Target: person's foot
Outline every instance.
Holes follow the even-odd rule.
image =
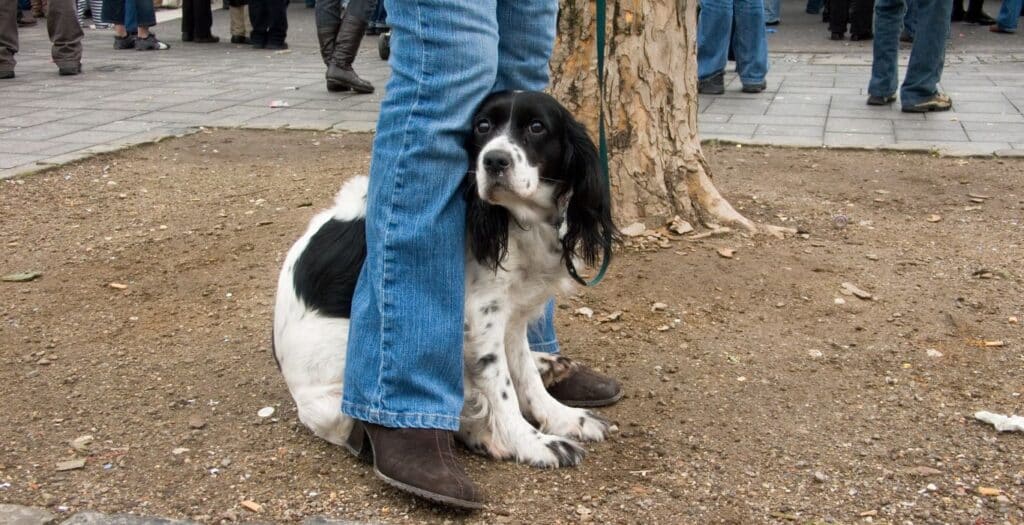
[[[31,11],[23,11],[19,9],[17,12],[16,23],[18,27],[28,27],[35,26],[38,22],[34,15],[32,15]]]
[[[183,32],[182,34],[181,41],[184,42],[191,42],[195,40],[194,34],[193,33],[189,33]]]
[[[724,71],[719,71],[704,79],[699,79],[698,84],[698,93],[702,94],[719,95],[724,93]]]
[[[242,35],[232,35],[230,42],[233,44],[249,44],[250,40],[246,36]]]
[[[12,70],[8,71],[0,71],[0,79],[10,79],[15,78],[15,72]]]
[[[976,14],[969,13],[965,15],[964,20],[969,23],[980,25],[991,25],[996,24],[996,20],[984,12],[980,12]]]
[[[346,92],[351,90],[349,86],[331,79],[326,79],[326,87],[328,92]]]
[[[966,15],[965,11],[960,10],[960,11],[954,10],[951,14],[951,22],[960,22],[964,21]]]
[[[548,391],[555,399],[568,406],[583,408],[589,408],[609,406],[617,402],[623,397],[624,393],[619,382],[613,378],[600,374],[586,366],[567,358],[559,357],[560,369],[557,375],[553,378],[554,382],[546,385]]]
[[[80,62],[75,64],[59,65],[58,68],[58,72],[60,76],[72,76],[80,74],[82,70]]]
[[[764,24],[767,26],[776,26],[780,25],[780,20],[775,20],[773,21],[769,21]]]
[[[867,105],[876,106],[882,106],[892,104],[896,99],[895,93],[891,95],[882,96],[874,95],[870,95],[867,100]]]
[[[453,450],[453,432],[434,429],[404,428],[389,428],[357,420],[344,447],[361,459],[372,462],[376,476],[393,487],[416,496],[447,505],[468,509],[479,509],[483,507],[484,497],[483,493],[465,472]]]
[[[285,50],[289,48],[288,44],[285,42],[276,43],[278,42],[268,42],[262,48],[273,50]]]
[[[359,77],[355,71],[350,67],[346,69],[332,62],[328,67],[327,76],[328,80],[347,87],[358,93],[365,94],[373,93],[375,89],[371,83]]]
[[[832,34],[831,32],[830,40],[837,41],[841,41],[845,39],[845,34],[843,33],[833,32]]]
[[[156,34],[151,33],[145,37],[137,37],[135,40],[135,49],[140,51],[153,50],[165,50],[170,49],[170,45],[157,39]]]
[[[991,32],[998,33],[1007,34],[1011,34],[1015,33],[1015,30],[1004,28],[998,24],[991,25],[989,29]]]
[[[114,50],[134,49],[136,37],[129,34],[124,36],[114,36],[114,45]]]
[[[194,38],[195,43],[217,43],[221,40],[218,36],[214,35],[210,35],[206,36],[198,36]]]
[[[759,83],[743,84],[741,91],[744,93],[760,93],[766,90],[766,82],[761,82]]]
[[[902,111],[906,113],[923,113],[935,111],[946,111],[952,108],[952,102],[949,96],[942,93],[937,93],[930,98],[917,104],[902,107]]]
[[[912,43],[914,39],[914,38],[909,32],[904,29],[901,33],[899,37],[899,42]]]
[[[852,41],[862,41],[871,40],[873,37],[873,33],[867,32],[868,33],[851,34],[850,39]]]

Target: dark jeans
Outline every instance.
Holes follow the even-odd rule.
[[[156,18],[152,0],[103,0],[102,19],[105,22],[121,25],[126,25],[126,4],[131,3],[135,10],[137,25],[148,28],[156,25]]]
[[[182,3],[182,34],[196,37],[207,37],[211,36],[212,17],[211,4],[210,0],[184,0]]]
[[[949,33],[952,4],[949,0],[914,0],[914,21],[920,30],[915,34],[905,78],[900,91],[901,104],[905,107],[922,103],[936,94],[943,69],[946,41]],[[873,44],[872,74],[868,89],[869,94],[882,97],[893,95],[897,89],[899,36],[906,8],[906,0],[877,0],[875,8],[875,32]]]
[[[849,23],[850,33],[854,35],[866,35],[872,33],[872,21],[874,6],[874,0],[829,0],[829,32],[845,34]]]
[[[287,0],[250,0],[249,7],[249,13],[252,30],[250,38],[255,44],[280,44],[285,42],[288,27],[287,16]]]

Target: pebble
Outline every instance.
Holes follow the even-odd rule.
[[[827,481],[828,480],[828,476],[822,472],[820,471],[815,471],[813,475],[813,477],[816,482],[823,483]]]
[[[189,427],[193,429],[203,429],[207,424],[205,420],[201,416],[197,415],[193,415],[189,417],[188,422]]]
[[[926,350],[926,354],[930,357],[936,358],[941,357],[944,355],[939,351],[938,350],[930,348]]]
[[[275,407],[268,406],[260,409],[257,413],[258,417],[263,418],[267,418],[271,416],[275,413]]]

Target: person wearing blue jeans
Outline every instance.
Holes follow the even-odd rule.
[[[170,49],[169,45],[157,39],[156,35],[148,29],[157,24],[152,0],[103,0],[102,21],[114,24],[114,49],[159,50]],[[128,21],[127,11],[132,8],[136,18],[138,35],[132,35],[126,26]]]
[[[736,60],[736,69],[742,84],[742,91],[748,93],[759,93],[766,89],[765,79],[768,69],[767,43],[764,6],[762,0],[702,0],[698,21],[697,47],[698,75],[698,92],[704,94],[724,94],[724,71],[727,61],[730,41]]]
[[[781,0],[764,0],[765,20],[765,25],[772,26],[780,24],[781,8]]]
[[[819,14],[824,6],[825,2],[824,0],[807,0],[805,12],[809,14]]]
[[[359,421],[358,444],[350,437],[349,450],[373,455],[376,473],[402,490],[460,507],[479,508],[484,497],[452,452],[453,431],[458,429],[462,407],[465,205],[460,189],[469,164],[464,146],[472,114],[490,92],[509,89],[540,90],[548,84],[548,64],[556,30],[558,0],[384,0],[392,33],[391,75],[381,107],[370,170],[366,222],[367,254],[353,298],[341,412]],[[373,450],[364,447],[363,436],[368,437]]]
[[[952,107],[952,100],[937,89],[943,69],[946,41],[950,26],[949,19],[952,7],[950,0],[913,0],[915,4],[914,24],[929,30],[915,34],[907,70],[900,92],[902,111],[907,112],[945,111]],[[899,38],[906,8],[906,0],[877,0],[875,6],[875,29],[871,77],[868,88],[868,105],[888,105],[895,101],[898,78],[898,56]]]
[[[1022,14],[1022,5],[1024,1],[1020,0],[1004,0],[996,19],[996,24],[989,27],[992,32],[1010,34],[1015,33],[1018,23],[1018,19]]]
[[[903,20],[903,29],[900,35],[900,42],[913,42],[914,36],[916,32],[915,9],[914,7],[915,3],[914,0],[906,0],[906,11]]]

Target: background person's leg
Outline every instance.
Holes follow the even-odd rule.
[[[15,55],[18,51],[18,36],[17,19],[18,5],[9,1],[0,1],[0,74],[7,78],[13,77],[13,72],[16,64]]]
[[[698,79],[704,79],[723,71],[726,66],[733,19],[733,0],[702,0],[698,23],[697,47],[698,63]]]
[[[544,314],[529,325],[527,330],[529,345],[531,351],[553,354],[558,354],[560,351],[556,330],[554,326],[554,316],[555,302],[552,298],[545,307]]]
[[[386,3],[392,33],[391,76],[382,105],[373,147],[366,222],[367,256],[353,299],[342,411],[353,418],[395,428],[458,429],[462,404],[465,225],[465,205],[460,188],[469,164],[464,146],[473,112],[495,85],[498,63],[498,36],[495,0],[464,2],[453,0],[397,0]]]
[[[898,84],[898,52],[900,27],[905,13],[905,5],[903,0],[876,0],[874,13],[875,13],[872,68],[868,89],[870,95],[880,97],[887,97],[895,94]],[[921,19],[919,13],[915,22],[920,23]],[[948,21],[944,21],[945,26],[948,27]]]
[[[47,30],[52,43],[52,57],[54,62],[60,69],[62,74],[75,74],[80,71],[80,65],[82,57],[82,40],[84,35],[77,16],[74,0],[50,0],[48,4],[47,23]]]
[[[916,13],[918,27],[929,29],[916,33],[914,40],[905,78],[900,90],[901,104],[904,107],[916,105],[929,99],[937,93],[937,85],[941,78],[944,62],[946,42],[950,26],[949,21],[951,6],[949,0],[913,0],[917,2]]]
[[[735,0],[734,7],[734,14],[735,28],[732,40],[736,57],[736,70],[741,81],[744,86],[754,86],[764,83],[768,68],[767,36],[765,28],[763,3],[758,0]]]

